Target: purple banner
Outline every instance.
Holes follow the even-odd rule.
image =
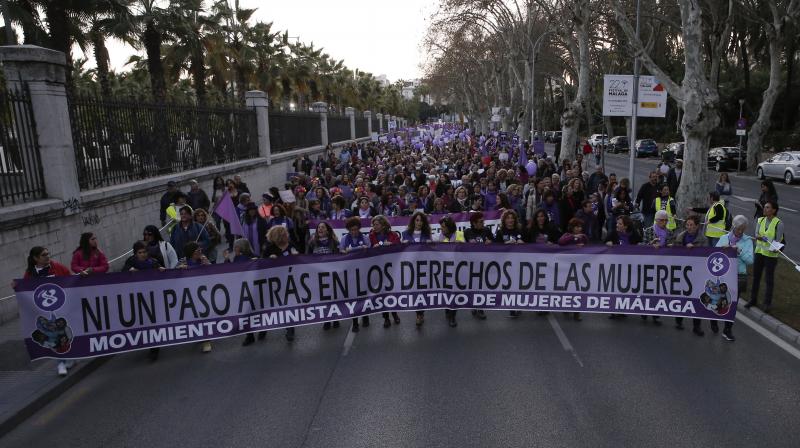
[[[440,220],[447,215],[453,218],[458,230],[464,231],[471,226],[470,219],[471,213],[453,213],[451,214],[434,214],[428,215],[428,218],[432,233],[434,236],[440,233]],[[484,226],[494,234],[495,230],[500,223],[501,211],[489,211],[483,212],[484,218]],[[387,218],[394,232],[400,234],[407,229],[411,216],[403,216],[401,217],[389,217]],[[336,235],[341,239],[347,232],[345,225],[346,220],[321,220],[328,222]],[[365,234],[369,233],[371,229],[371,218],[361,218],[361,232]],[[309,220],[309,225],[312,236],[313,235],[320,220]]]
[[[618,247],[595,246],[579,248],[534,245],[416,244],[387,246],[345,255],[297,256],[208,266],[185,270],[118,273],[85,277],[77,276],[18,281],[17,292],[23,336],[31,358],[85,358],[148,348],[223,338],[239,334],[340,320],[387,311],[410,311],[440,309],[470,309],[645,314],[733,321],[738,297],[735,253],[727,248],[655,249],[648,246]]]

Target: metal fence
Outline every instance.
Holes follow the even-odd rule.
[[[203,108],[192,105],[144,103],[124,100],[111,100],[82,97],[70,97],[70,113],[80,188],[85,190],[245,159],[258,157],[256,114],[254,110],[241,108]]]
[[[350,118],[346,116],[333,115],[329,115],[327,120],[328,132],[328,139],[330,143],[343,141],[351,139],[350,128]]]
[[[379,131],[380,133],[379,121],[377,118],[372,118],[372,132],[378,133]]]
[[[44,198],[45,192],[41,159],[30,98],[27,92],[27,86],[20,89],[6,88],[0,90],[0,206]]]
[[[364,118],[355,118],[355,129],[357,138],[365,137],[369,135],[368,128],[368,120],[370,119]]]
[[[270,147],[272,153],[278,153],[295,149],[321,145],[321,138],[320,115],[317,113],[298,113],[271,111],[269,114],[269,129]]]

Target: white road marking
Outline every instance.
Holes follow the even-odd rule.
[[[746,202],[757,202],[757,199],[733,195],[733,197],[741,201]],[[789,211],[797,213],[799,211],[794,209],[783,206],[780,206],[780,210],[783,211]]]
[[[744,312],[738,311],[735,318],[748,326],[784,350],[797,359],[800,360],[800,350],[769,331],[762,326],[746,316]]]
[[[352,330],[352,326],[349,327],[348,333],[344,342],[344,346],[342,354],[343,357],[348,355],[349,352],[353,344],[354,338],[355,338],[355,334]]]
[[[564,350],[570,353],[581,367],[585,367],[575,351],[572,345],[566,336],[561,327],[558,323],[554,315],[551,312],[548,316],[548,319]]]

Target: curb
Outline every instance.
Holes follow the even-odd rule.
[[[112,356],[103,356],[105,357],[94,358],[85,362],[79,363],[76,367],[71,370],[70,374],[59,381],[54,381],[51,387],[32,400],[11,413],[4,421],[0,421],[0,438],[6,435],[27,419],[50,403],[105,363]]]
[[[776,319],[772,316],[755,307],[746,310],[743,305],[748,302],[739,300],[737,308],[737,312],[747,316],[758,323],[766,329],[780,338],[796,347],[800,348],[800,332]]]

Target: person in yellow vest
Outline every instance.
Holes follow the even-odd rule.
[[[457,227],[452,217],[446,216],[440,220],[440,233],[437,238],[437,241],[443,243],[462,243],[466,242],[462,231],[457,230]],[[457,327],[456,316],[457,309],[446,309],[445,314],[450,327]]]
[[[693,208],[688,210],[698,213],[705,213],[705,228],[704,233],[710,247],[715,247],[718,239],[729,232],[726,225],[728,215],[728,211],[723,200],[720,200],[720,194],[716,191],[710,191],[709,196],[710,207],[706,208],[705,207]]]
[[[671,231],[675,231],[677,227],[675,216],[677,208],[674,200],[670,195],[670,187],[665,183],[660,186],[659,195],[654,201],[654,208],[656,211],[661,210],[667,211],[668,219],[666,228]]]
[[[782,221],[777,216],[779,207],[776,201],[767,201],[763,207],[764,216],[757,219],[756,226],[756,244],[753,268],[753,281],[750,300],[744,307],[748,309],[757,305],[758,290],[762,276],[766,270],[765,280],[766,288],[764,299],[763,311],[769,314],[773,296],[774,276],[778,258],[778,250],[772,246],[773,242],[780,243],[784,242],[784,230]]]

